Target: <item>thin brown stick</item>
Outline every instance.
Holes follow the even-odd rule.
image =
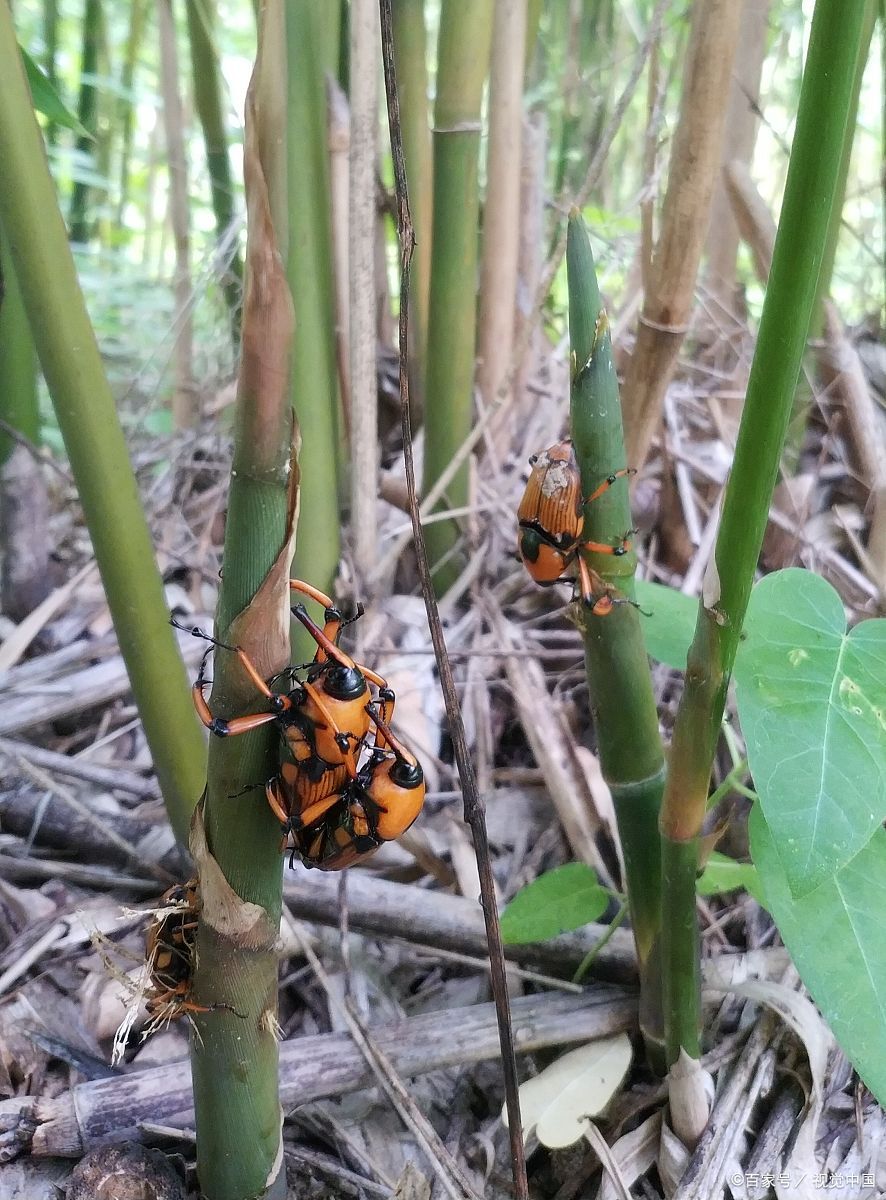
[[[414,234],[409,207],[394,59],[391,0],[380,0],[384,74],[395,182],[398,239],[401,253],[399,332],[399,377],[404,457],[410,511],[419,576],[438,667],[453,747],[464,798],[464,818],[471,828],[480,879],[481,901],[485,919],[490,959],[490,974],[499,1028],[515,1194],[518,1200],[529,1200],[516,1065],[505,964],[483,806],[480,801],[455,685],[431,580],[418,503],[412,445],[408,371],[408,302],[411,261],[414,248]]]

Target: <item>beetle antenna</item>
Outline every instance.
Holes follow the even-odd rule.
[[[213,645],[236,653],[238,648],[225,643],[213,636],[207,633],[197,626],[187,626],[178,621],[176,618],[171,616],[168,622],[174,627],[193,636],[208,642]]]

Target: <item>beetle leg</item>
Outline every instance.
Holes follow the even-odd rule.
[[[580,589],[583,601],[590,609],[593,614],[599,616],[605,616],[611,611],[614,601],[597,573],[591,570],[580,555],[577,557]],[[603,588],[602,593],[594,593],[595,584]]]
[[[606,585],[598,574],[590,568],[579,554],[578,561],[579,582],[582,599],[593,615],[600,616],[607,616],[616,606],[629,605],[636,608],[640,611],[644,612],[636,602],[626,597],[613,594],[613,590]],[[601,589],[595,592],[595,587]]]
[[[283,827],[289,829],[291,815],[283,797],[278,780],[274,777],[265,786],[265,793],[269,805]]]
[[[291,591],[298,591],[314,600],[325,609],[331,608],[335,608],[332,599],[318,589],[303,581],[295,579],[289,579],[289,586]]]
[[[379,689],[379,694],[376,702],[380,708],[381,718],[385,724],[390,724],[393,718],[396,701],[395,693],[388,685],[385,679],[373,671],[361,666],[361,670],[365,677]],[[379,740],[376,736],[376,745]]]
[[[208,649],[202,660],[198,675],[192,688],[193,701],[199,720],[213,733],[219,736],[242,734],[277,718],[278,714],[291,708],[292,703],[288,696],[273,692],[261,677],[248,655],[240,648],[226,644],[194,627],[190,632],[215,646],[231,651],[237,655],[247,674],[261,694],[272,701],[273,711],[225,720],[221,718],[214,717],[205,699],[204,690],[207,683],[205,672],[210,650]],[[181,629],[186,629],[173,618],[170,623]]]
[[[192,694],[195,710],[202,724],[217,736],[234,736],[245,733],[277,719],[277,712],[267,712],[235,717],[228,720],[216,717],[212,713],[205,698],[204,689],[206,682],[203,670],[205,659],[192,689]]]
[[[627,553],[631,548],[631,544],[630,537],[636,530],[629,530],[624,536],[618,544],[612,545],[605,543],[600,543],[593,541],[586,541],[581,544],[583,549],[590,552],[609,555],[621,556]]]
[[[292,817],[291,822],[293,829],[298,830],[314,824],[339,803],[341,799],[341,793],[335,793],[315,802],[302,810],[297,815]]]
[[[625,468],[617,471],[609,475],[589,496],[584,499],[583,504],[589,504],[598,498],[603,494],[620,478],[636,474],[636,468]]]
[[[213,734],[220,737],[240,735],[251,731],[261,726],[277,719],[277,714],[273,712],[257,713],[233,718],[227,720],[213,716],[203,696],[202,691],[195,686],[193,690],[195,707],[199,718],[204,725]]]

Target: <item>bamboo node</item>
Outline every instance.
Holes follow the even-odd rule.
[[[435,124],[431,130],[434,135],[438,134],[479,133],[482,131],[482,123],[478,120],[466,120],[444,125]]]
[[[674,325],[657,322],[641,314],[639,318],[639,322],[652,330],[663,333],[683,337],[688,333],[689,325],[685,324]]]

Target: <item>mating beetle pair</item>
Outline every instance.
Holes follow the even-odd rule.
[[[366,667],[357,665],[337,644],[345,621],[329,597],[301,580],[290,580],[290,587],[324,606],[324,628],[316,625],[300,602],[291,610],[317,643],[317,651],[302,680],[293,673],[291,690],[277,693],[263,680],[245,652],[193,631],[216,645],[236,653],[248,676],[268,702],[267,710],[226,720],[213,716],[205,699],[205,659],[193,688],[196,711],[204,725],[217,737],[241,734],[273,721],[279,725],[285,749],[279,773],[265,785],[267,801],[284,829],[284,844],[307,865],[325,870],[340,870],[373,853],[383,842],[398,839],[417,817],[423,805],[425,786],[421,765],[390,730],[396,697],[383,678]],[[378,692],[374,699],[369,684]]]
[[[634,474],[634,469],[621,469],[611,474],[585,499],[582,494],[580,473],[572,440],[566,439],[530,458],[531,472],[518,511],[518,549],[521,560],[534,581],[544,586],[549,586],[563,579],[574,565],[577,569],[579,589],[583,600],[593,614],[600,616],[608,615],[616,605],[632,602],[624,598],[614,596],[612,590],[584,560],[581,551],[620,556],[630,549],[629,532],[615,546],[582,539],[585,506],[604,494],[619,478]]]

